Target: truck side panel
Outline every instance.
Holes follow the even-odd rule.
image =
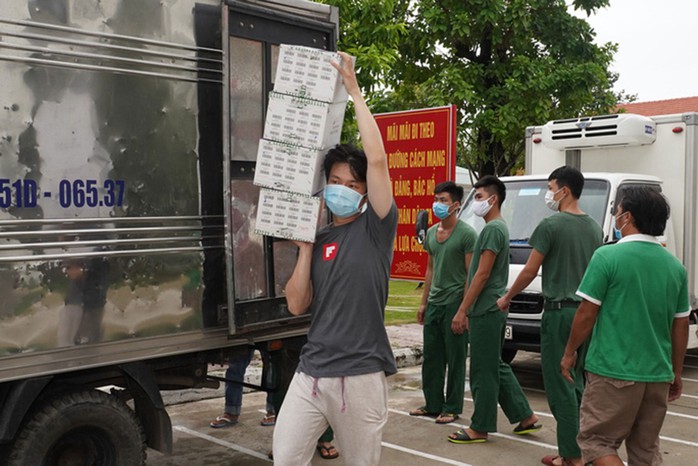
[[[653,144],[641,146],[582,150],[581,161],[581,171],[586,172],[602,172],[639,174],[656,176],[664,180],[662,188],[671,205],[671,227],[675,244],[669,245],[677,257],[682,260],[689,273],[689,286],[693,309],[697,307],[696,292],[698,288],[698,278],[695,271],[696,265],[696,188],[697,171],[695,159],[698,148],[696,137],[697,113],[653,117],[657,124],[657,138]],[[566,152],[548,148],[542,143],[532,142],[540,132],[540,128],[529,128],[527,134],[527,154],[526,158],[527,174],[536,174],[547,175],[554,169],[566,163]]]

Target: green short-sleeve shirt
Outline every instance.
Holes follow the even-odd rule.
[[[673,372],[671,358],[671,330],[674,318],[688,316],[690,311],[686,270],[681,263],[651,236],[635,234],[624,238],[615,245],[608,245],[598,248],[592,257],[577,294],[581,297],[600,306],[586,359],[586,370],[606,377],[641,382],[673,382]]]
[[[466,255],[473,252],[473,248],[477,237],[476,231],[469,225],[459,220],[450,235],[444,242],[437,241],[437,231],[439,224],[432,226],[427,232],[424,248],[433,258],[433,274],[428,299],[430,304],[443,305],[462,299],[467,277],[465,262]]]
[[[549,301],[578,300],[576,292],[589,262],[595,250],[603,243],[603,231],[597,222],[587,214],[578,215],[565,212],[559,212],[541,221],[534,231],[529,240],[529,244],[540,253],[544,255],[542,267],[542,290],[544,298]]]
[[[489,277],[482,291],[467,314],[473,317],[483,315],[489,312],[500,311],[496,304],[497,299],[504,295],[508,279],[509,265],[509,232],[506,223],[500,218],[488,222],[480,233],[475,243],[469,278],[469,283],[473,278],[478,268],[482,251],[491,250],[497,255]]]

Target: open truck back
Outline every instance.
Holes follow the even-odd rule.
[[[272,88],[279,43],[287,43],[336,50],[338,9],[303,0],[102,0],[5,0],[0,13],[0,305],[0,462],[4,464],[57,464],[75,457],[87,464],[142,464],[146,445],[168,453],[172,447],[171,427],[159,390],[219,385],[206,376],[209,363],[224,363],[237,346],[273,342],[272,358],[279,390],[293,370],[309,322],[308,317],[293,317],[287,312],[283,289],[295,262],[295,249],[290,243],[254,234],[258,189],[252,182],[268,92]],[[116,386],[110,393],[95,389],[106,385]],[[124,401],[133,400],[133,411]]]

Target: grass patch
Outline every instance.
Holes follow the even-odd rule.
[[[413,323],[417,323],[416,317],[416,313],[420,303],[423,290],[423,288],[417,288],[418,283],[416,282],[401,280],[390,280],[389,285],[389,293],[385,318],[385,325],[395,325]]]

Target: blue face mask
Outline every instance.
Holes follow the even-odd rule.
[[[359,211],[361,202],[364,196],[354,190],[343,185],[335,184],[330,184],[325,187],[323,196],[326,205],[335,216],[342,218],[349,217],[355,214]]]
[[[434,202],[432,208],[434,215],[441,220],[442,220],[446,218],[450,215],[449,210],[449,206],[445,204],[438,202]]]
[[[613,226],[613,231],[615,240],[620,240],[622,237],[622,231],[627,225],[627,221],[619,230],[618,225],[618,218],[620,217],[614,217]],[[619,216],[622,217],[628,212],[624,212],[624,213]]]

